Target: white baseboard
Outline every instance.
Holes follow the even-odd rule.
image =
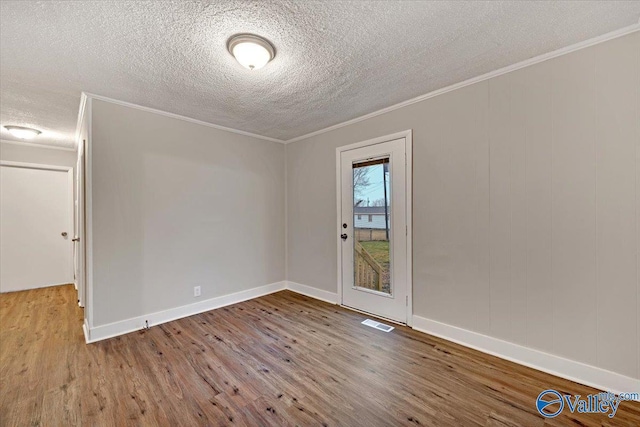
[[[333,304],[338,304],[338,295],[339,294],[304,285],[295,282],[287,281],[286,284],[286,289],[290,290],[297,293],[301,294],[320,300]]]
[[[85,341],[87,344],[92,342],[89,337],[89,333],[88,320],[85,318],[82,326],[83,332],[85,339]]]
[[[70,284],[73,282],[65,282],[61,283],[54,283],[31,287],[18,289],[2,290],[0,288],[0,293],[6,293],[19,292],[46,288],[60,286],[65,286]]]
[[[471,331],[414,315],[413,320],[413,329],[448,340],[467,347],[541,371],[604,391],[610,391],[615,393],[640,391],[640,380],[629,377],[586,364],[519,345]]]
[[[148,326],[153,326],[226,306],[280,291],[286,289],[286,282],[283,281],[259,287],[186,305],[158,312],[148,314],[104,325],[96,326],[90,328],[85,324],[83,327],[85,334],[85,339],[87,343],[92,343],[136,331],[143,329],[148,321]]]
[[[601,390],[617,393],[626,392],[636,392],[640,390],[640,380],[551,354],[422,317],[413,315],[413,329],[519,364]],[[266,295],[286,289],[333,304],[338,304],[338,294],[290,281],[283,281],[187,305],[91,328],[84,321],[83,328],[86,342],[91,343],[143,329],[147,320],[149,326],[153,326]]]

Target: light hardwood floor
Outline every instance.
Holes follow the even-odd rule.
[[[123,426],[128,425],[230,425],[371,426],[422,425],[447,426],[640,425],[640,403],[624,402],[613,420],[603,415],[573,415],[566,410],[556,418],[545,420],[535,410],[535,399],[542,390],[552,388],[569,393],[587,395],[595,390],[402,327],[389,334],[361,325],[361,314],[285,291],[90,345],[85,345],[81,329],[82,313],[75,303],[75,291],[71,285],[0,295],[0,424],[4,426],[59,425]]]

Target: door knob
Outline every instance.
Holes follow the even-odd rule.
[[[63,232],[61,233],[62,237],[67,237],[68,233],[67,232]]]
[[[71,240],[74,242],[79,242],[80,240],[80,238],[79,237],[75,237]]]
[[[343,241],[347,240],[347,236],[348,237],[346,233],[342,233],[344,234],[341,234],[341,237]]]

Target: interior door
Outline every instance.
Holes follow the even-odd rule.
[[[6,292],[23,290],[73,282],[71,235],[73,231],[72,212],[72,172],[65,170],[55,170],[1,165],[0,174],[0,292]]]
[[[79,144],[78,153],[78,158],[76,166],[76,189],[75,212],[75,235],[73,240],[74,244],[74,274],[77,292],[78,292],[78,303],[80,307],[85,307],[85,286],[84,273],[85,269],[84,230],[85,225],[84,206],[84,140]]]
[[[406,193],[406,139],[402,138],[390,141],[344,151],[340,153],[341,198],[341,215],[340,234],[341,242],[342,298],[343,305],[406,324],[408,318],[407,230]]]

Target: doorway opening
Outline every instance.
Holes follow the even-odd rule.
[[[74,217],[73,212],[73,168],[16,162],[2,161],[0,164],[1,206],[0,291],[4,293],[74,283],[73,250]]]

